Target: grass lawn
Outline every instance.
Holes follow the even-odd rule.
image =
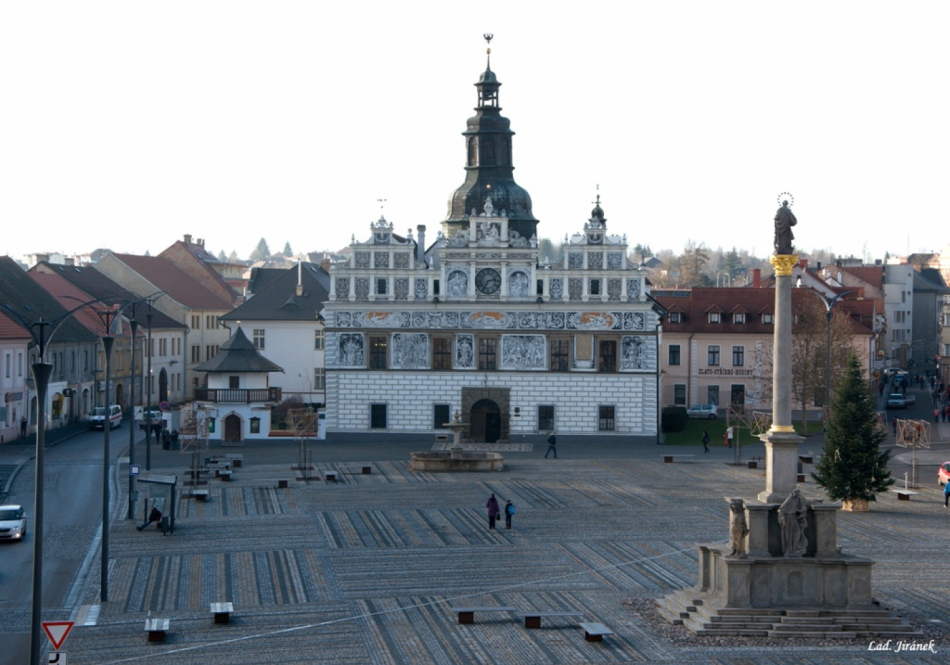
[[[682,432],[670,432],[664,434],[664,444],[678,446],[702,446],[702,435],[704,430],[709,431],[710,441],[710,446],[722,446],[727,422],[723,419],[708,420],[690,419]],[[822,423],[818,421],[808,421],[808,431],[804,432],[802,427],[803,423],[799,421],[794,421],[793,425],[797,433],[803,435],[821,433],[822,429]],[[740,445],[759,442],[758,438],[752,436],[746,427],[736,427]]]

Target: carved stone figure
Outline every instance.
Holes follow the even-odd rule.
[[[804,555],[807,549],[807,539],[805,533],[807,525],[807,515],[808,503],[802,495],[800,489],[794,489],[789,496],[779,507],[778,519],[782,529],[782,543],[785,557],[800,557]]]
[[[474,341],[472,335],[458,335],[456,343],[456,368],[465,369],[474,367]]]
[[[749,532],[745,516],[744,500],[738,499],[730,500],[731,519],[730,530],[730,539],[731,551],[729,556],[741,558],[746,558],[745,543],[745,538]]]
[[[777,255],[790,255],[794,251],[792,243],[794,237],[791,228],[797,224],[797,220],[789,207],[788,201],[783,201],[774,218],[775,226],[774,247]]]
[[[450,273],[447,280],[447,294],[451,297],[464,297],[468,295],[468,281],[467,276],[463,271],[455,270]]]
[[[644,342],[642,337],[638,336],[625,336],[622,338],[621,369],[627,370],[644,369],[643,346]]]
[[[362,367],[364,364],[364,345],[363,336],[359,334],[346,333],[340,335],[340,344],[339,351],[340,365],[344,367]]]
[[[530,295],[529,278],[527,274],[523,272],[514,272],[509,276],[508,289],[509,295],[512,297],[526,297]]]
[[[469,234],[467,230],[461,230],[453,236],[449,242],[449,247],[462,247],[468,244],[469,240]]]

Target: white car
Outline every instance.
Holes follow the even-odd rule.
[[[712,404],[699,404],[691,406],[687,410],[687,414],[689,418],[712,419],[716,419],[718,416],[718,409],[716,405]]]
[[[89,424],[89,429],[104,429],[107,416],[107,411],[105,407],[95,407],[90,415]],[[108,408],[108,417],[110,429],[119,428],[122,423],[122,411],[120,406],[113,404]]]
[[[20,541],[25,537],[27,529],[25,514],[20,505],[4,505],[0,507],[0,540],[11,540]]]

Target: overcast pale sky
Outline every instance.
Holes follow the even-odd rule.
[[[342,248],[354,233],[363,241],[384,197],[386,217],[400,233],[425,223],[432,238],[446,214],[448,197],[463,181],[465,120],[474,113],[475,82],[485,66],[484,32],[493,32],[492,67],[502,84],[499,101],[514,130],[515,179],[532,194],[540,235],[556,239],[581,229],[599,185],[609,229],[635,243],[680,251],[687,241],[770,254],[778,193],[794,193],[796,247],[879,258],[885,253],[943,249],[950,241],[944,216],[950,152],[947,73],[950,2],[503,2],[229,2],[4,2],[0,6],[0,252],[16,257],[36,251],[87,252],[100,246],[131,253],[157,253],[186,233],[205,240],[207,249],[247,256],[263,235],[274,252],[290,242],[294,251]]]

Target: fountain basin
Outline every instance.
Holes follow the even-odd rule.
[[[469,471],[502,471],[504,467],[504,458],[502,454],[493,452],[426,451],[426,452],[411,452],[411,469],[415,471],[434,472]]]

